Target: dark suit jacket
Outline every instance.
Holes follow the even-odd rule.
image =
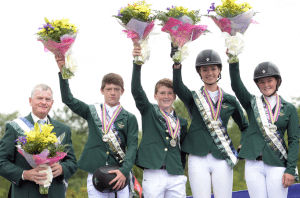
[[[22,180],[22,174],[24,170],[28,170],[33,169],[26,160],[17,150],[16,145],[14,141],[18,138],[18,134],[14,128],[7,122],[5,134],[0,142],[0,175],[12,182],[12,186],[11,197],[22,198],[41,198],[46,196],[39,193],[39,186],[33,182],[28,180]],[[77,163],[76,159],[72,145],[71,134],[71,130],[68,126],[53,119],[49,117],[51,123],[54,127],[53,132],[56,132],[56,137],[60,136],[65,131],[65,137],[61,144],[68,144],[70,149],[64,159],[61,160],[60,164],[63,169],[63,175],[58,177],[54,178],[50,187],[48,197],[51,198],[61,198],[65,197],[63,179],[68,179],[76,172],[77,168]],[[33,124],[35,124],[30,113],[26,118],[26,119]]]

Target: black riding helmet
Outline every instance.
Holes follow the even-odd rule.
[[[276,91],[272,94],[269,97],[275,94],[281,84],[282,81],[280,72],[278,68],[274,63],[270,62],[262,62],[255,68],[254,73],[253,79],[255,82],[256,84],[258,81],[258,79],[266,77],[275,77],[277,80]]]
[[[112,192],[116,192],[117,190],[112,189],[116,183],[116,182],[110,185],[109,184],[116,176],[116,174],[112,173],[108,173],[108,171],[119,169],[121,167],[114,165],[106,165],[108,166],[101,167],[96,170],[93,175],[92,180],[94,187],[99,191],[105,193]],[[120,191],[129,184],[129,176],[127,176],[126,179],[124,186],[124,187],[119,189]]]
[[[199,74],[202,80],[202,77],[200,73],[201,72],[198,72],[201,66],[212,65],[217,65],[221,72],[222,68],[222,62],[220,57],[218,53],[213,50],[209,49],[206,50],[204,50],[199,53],[196,59],[196,65],[195,63],[196,70]],[[217,81],[215,82],[218,82],[221,78],[221,73],[220,73]],[[203,80],[202,81],[205,83]]]

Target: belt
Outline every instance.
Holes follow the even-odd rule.
[[[163,169],[166,170],[166,165],[162,165],[159,169]],[[145,169],[150,169],[148,168],[142,168]]]
[[[259,156],[255,159],[258,161],[262,161],[263,159],[262,160],[262,155]]]

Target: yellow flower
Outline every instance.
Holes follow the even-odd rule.
[[[45,17],[44,19],[46,23],[49,23],[49,20]]]

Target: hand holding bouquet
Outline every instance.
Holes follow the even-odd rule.
[[[194,10],[188,11],[188,9],[181,6],[172,6],[171,8],[167,8],[167,12],[160,11],[156,11],[158,15],[155,17],[162,21],[162,27],[163,25],[162,31],[169,33],[173,48],[178,47],[178,51],[171,57],[175,63],[179,63],[184,60],[187,55],[188,55],[187,50],[187,46],[183,46],[190,41],[196,40],[202,33],[206,32],[207,26],[205,25],[196,25],[200,20],[199,14],[199,10],[195,11]]]
[[[241,53],[244,47],[244,42],[242,39],[242,34],[244,34],[251,22],[254,23],[252,19],[255,13],[251,6],[246,2],[238,4],[234,2],[237,0],[222,0],[222,5],[215,7],[213,2],[208,11],[208,14],[213,11],[217,14],[216,16],[212,15],[207,15],[212,18],[215,23],[220,29],[222,31],[226,38],[225,44],[228,49],[229,57],[228,63],[238,62],[237,55]]]
[[[154,25],[154,17],[150,16],[151,12],[150,5],[145,3],[145,1],[143,0],[138,2],[131,5],[129,3],[127,7],[122,7],[119,11],[118,15],[113,17],[119,18],[118,19],[122,22],[119,23],[127,30],[122,30],[127,34],[127,38],[131,38],[135,45],[140,45],[142,49],[142,53],[141,56],[136,56],[135,59],[135,63],[139,65],[141,65],[145,63],[145,61],[149,60],[150,55],[150,51],[148,47],[148,38],[150,33],[153,29]]]
[[[17,143],[18,152],[25,158],[32,168],[41,167],[46,167],[46,170],[40,171],[47,173],[47,180],[43,181],[44,185],[39,187],[40,194],[47,194],[53,178],[51,167],[49,166],[53,164],[64,158],[68,154],[64,150],[67,145],[62,145],[61,143],[64,137],[64,132],[60,137],[56,137],[55,133],[51,131],[55,128],[51,125],[45,124],[40,127],[38,123],[35,123],[33,131],[25,132],[26,136],[22,136],[15,140]]]
[[[45,20],[46,24],[41,28],[37,34],[38,36],[38,41],[41,41],[44,45],[45,52],[50,51],[55,55],[61,57],[65,57],[66,64],[63,68],[62,75],[64,79],[69,79],[74,76],[74,74],[77,68],[77,64],[75,59],[71,56],[72,52],[72,46],[76,38],[78,32],[77,28],[74,24],[70,24],[69,19],[55,20],[50,22],[46,17]]]

